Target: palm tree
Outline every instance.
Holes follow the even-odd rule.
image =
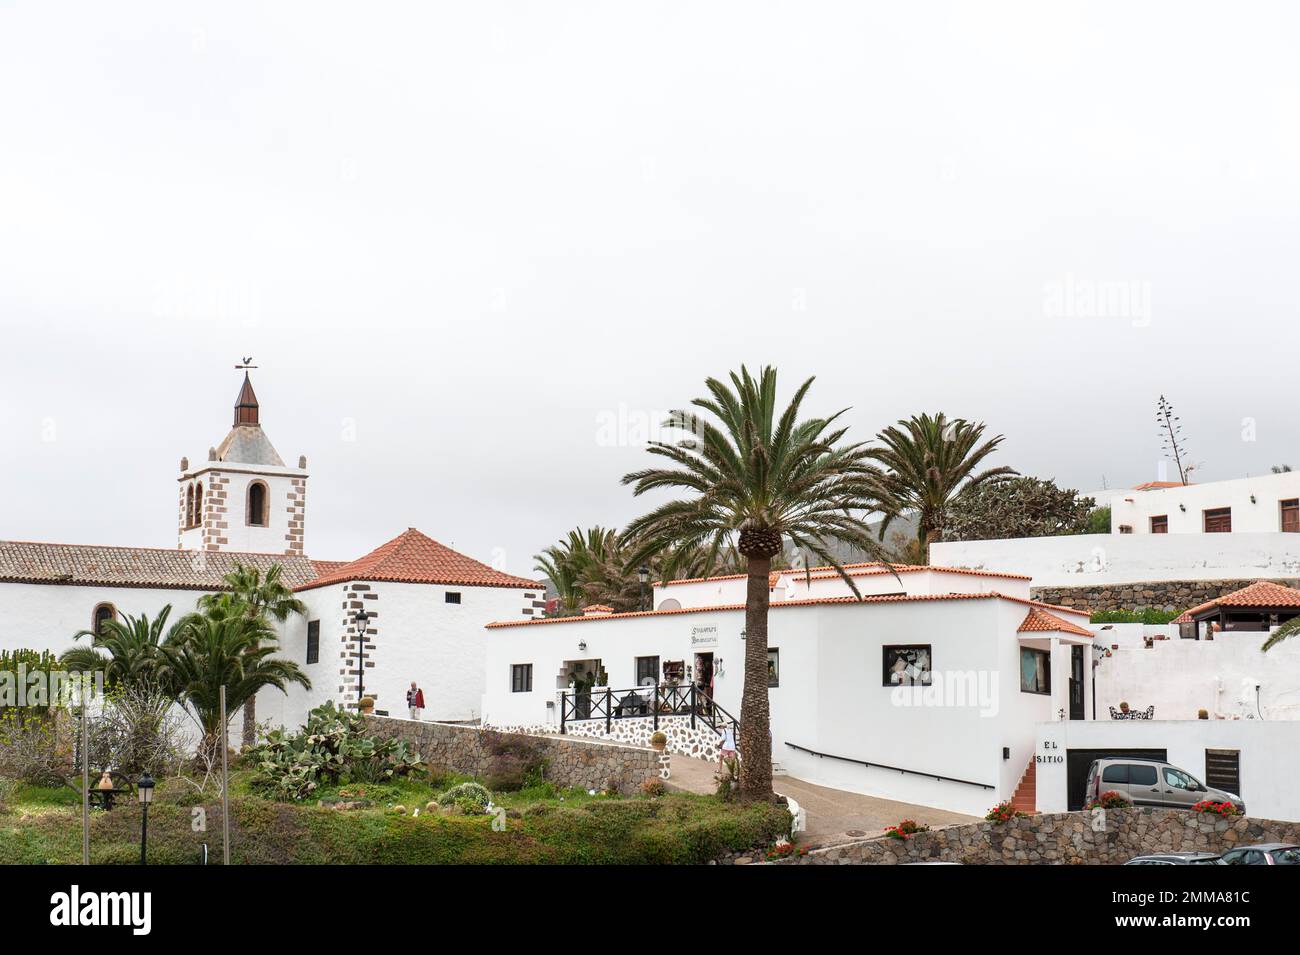
[[[284,692],[291,682],[310,690],[310,680],[294,662],[274,658],[274,634],[264,620],[243,615],[213,615],[191,614],[181,622],[161,648],[162,669],[179,698],[201,728],[203,753],[209,755],[217,751],[221,732],[220,707],[220,688],[225,684],[227,712],[248,704],[262,688],[274,687]]]
[[[1300,632],[1300,615],[1282,624],[1268,636],[1260,649],[1266,652],[1281,642],[1294,636]]]
[[[666,503],[630,523],[623,535],[635,541],[632,562],[678,548],[706,547],[721,553],[732,541],[746,564],[745,663],[740,722],[741,796],[748,799],[772,799],[767,645],[770,571],[773,559],[784,553],[785,539],[839,571],[856,595],[857,587],[827,546],[829,542],[846,542],[881,560],[884,551],[862,518],[880,507],[879,477],[861,444],[839,445],[847,430],[834,424],[842,413],[799,421],[799,409],[814,379],[804,381],[778,419],[776,403],[777,369],[765,366],[756,379],[743,365],[739,375],[730,374],[731,386],[712,378],[705,381],[711,397],[694,399],[692,404],[710,415],[704,418],[689,410],[673,411],[664,426],[689,433],[677,443],[651,442],[647,450],[671,462],[671,466],[632,472],[621,479],[638,495],[661,488],[688,491],[692,496]]]
[[[929,544],[942,538],[948,507],[965,491],[985,482],[1001,480],[1018,473],[1006,466],[977,472],[976,468],[1001,444],[1004,436],[998,435],[980,444],[985,425],[960,419],[950,420],[941,412],[935,415],[921,414],[884,429],[878,436],[884,447],[871,450],[867,455],[888,469],[883,481],[894,506],[879,530],[882,538],[891,519],[903,511],[914,511],[918,518],[917,537],[925,563],[929,564]]]
[[[198,600],[200,608],[210,613],[222,607],[221,612],[231,612],[236,609],[230,606],[231,597],[242,608],[242,612],[251,619],[283,623],[292,615],[305,613],[305,605],[283,581],[281,564],[273,564],[263,577],[258,567],[238,564],[222,579],[229,592],[206,594]],[[248,698],[243,710],[242,746],[252,746],[256,741],[256,696]],[[267,625],[265,629],[270,646],[274,647],[277,641],[276,632]]]
[[[151,621],[145,613],[138,616],[123,613],[123,620],[107,620],[101,623],[98,631],[81,630],[73,638],[91,637],[90,645],[74,647],[60,657],[61,664],[70,672],[88,672],[103,671],[106,685],[112,686],[121,684],[135,686],[147,684],[155,688],[166,690],[159,668],[162,661],[161,649],[184,622],[180,622],[168,630],[167,623],[172,608],[167,604]]]

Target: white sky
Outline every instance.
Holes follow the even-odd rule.
[[[1156,478],[1155,398],[1164,391],[1182,415],[1201,481],[1300,464],[1294,384],[1300,141],[1298,14],[1286,4],[702,3],[115,4],[0,1],[0,314],[4,345],[0,538],[174,546],[177,460],[202,457],[229,429],[239,356],[253,354],[264,427],[286,461],[309,455],[308,548],[313,557],[353,558],[412,525],[472,555],[527,574],[533,553],[575,524],[621,524],[643,508],[616,479],[647,460],[634,429],[614,448],[600,439],[600,415],[624,415],[631,425],[702,392],[702,380],[746,363],[778,363],[787,386],[816,373],[811,412],[851,405],[852,434],[864,439],[901,416],[930,409],[982,420],[1008,437],[997,462],[1087,489]],[[1088,305],[1087,292],[1108,286],[1136,291],[1129,308]],[[1256,441],[1242,441],[1244,418],[1255,419]]]

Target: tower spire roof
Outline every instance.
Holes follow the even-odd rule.
[[[247,370],[234,409],[234,425],[259,425],[259,405]]]

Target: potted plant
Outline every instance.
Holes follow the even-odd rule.
[[[650,746],[661,753],[665,750],[668,740],[666,734],[662,731],[655,731],[650,738]]]
[[[1120,712],[1126,715],[1130,712],[1130,705],[1125,701],[1121,701],[1119,705]]]
[[[1209,718],[1208,710],[1203,708],[1198,709],[1198,720],[1208,720]]]
[[[363,696],[358,703],[359,711],[364,715],[368,716],[373,714],[375,702],[374,698],[370,696]]]

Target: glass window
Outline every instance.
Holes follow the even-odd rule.
[[[511,666],[511,692],[532,692],[532,664],[517,664]]]
[[[1231,519],[1231,508],[1219,508],[1215,509],[1208,509],[1203,512],[1204,532],[1209,533],[1222,533],[1231,532],[1232,528]]]
[[[657,684],[659,679],[660,660],[658,656],[636,657],[636,686],[653,686]]]
[[[306,664],[316,664],[319,660],[319,644],[320,620],[308,621],[307,637],[306,660]]]
[[[1155,766],[1149,765],[1129,765],[1130,784],[1139,785],[1152,786],[1157,783],[1157,772]]]
[[[883,686],[916,685],[931,685],[932,660],[931,645],[899,645],[882,647]]]
[[[1160,516],[1154,516],[1150,518],[1150,532],[1153,534],[1168,534],[1168,515],[1162,515]]]
[[[1050,664],[1050,655],[1047,651],[1028,647],[1021,647],[1021,665],[1020,688],[1022,692],[1026,692],[1047,695],[1051,693]]]
[[[445,603],[450,604],[461,604],[461,592],[451,592],[449,591],[445,593]]]
[[[1300,865],[1300,848],[1290,847],[1277,850],[1272,853],[1273,859],[1275,865]]]
[[[1289,533],[1300,533],[1300,498],[1280,501],[1281,521],[1281,531]]]
[[[1191,791],[1196,791],[1200,787],[1188,775],[1176,769],[1167,766],[1163,771],[1165,783],[1172,788]]]
[[[1106,767],[1101,778],[1103,783],[1112,783],[1127,784],[1129,780],[1128,766],[1124,764],[1117,764]]]
[[[769,648],[768,653],[768,684],[769,688],[779,687],[779,648]]]

